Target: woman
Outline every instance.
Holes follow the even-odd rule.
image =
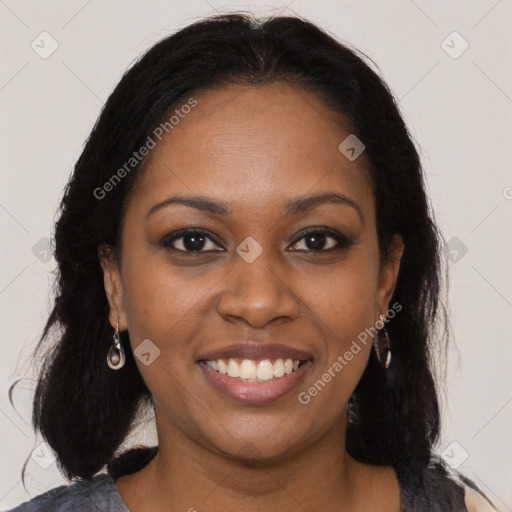
[[[55,234],[55,256],[59,264],[58,295],[39,347],[59,327],[59,342],[42,369],[34,400],[33,423],[56,453],[62,474],[79,482],[52,490],[13,510],[47,510],[158,511],[162,510],[459,511],[492,510],[492,505],[471,480],[451,469],[433,452],[440,428],[438,400],[430,354],[443,339],[436,339],[434,328],[445,312],[439,299],[441,287],[441,238],[430,213],[418,155],[388,88],[362,59],[312,24],[290,16],[258,21],[243,15],[224,15],[197,22],[156,44],[125,75],[108,100],[78,162],[64,197]],[[144,405],[154,408],[159,445],[120,452],[138,409]]]

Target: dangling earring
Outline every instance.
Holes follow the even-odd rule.
[[[389,336],[387,331],[384,325],[382,329],[384,332],[386,342],[385,346],[381,348],[379,342],[379,337],[380,331],[378,331],[374,345],[378,360],[381,365],[384,369],[388,369],[391,361],[391,352]],[[381,314],[380,317],[381,322],[384,323],[386,318],[385,316]]]
[[[125,353],[120,341],[119,330],[119,324],[117,323],[116,330],[113,337],[113,341],[112,345],[109,350],[107,356],[107,363],[110,368],[114,370],[117,370],[124,366],[125,360]]]

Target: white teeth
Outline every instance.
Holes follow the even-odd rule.
[[[252,379],[256,377],[257,373],[256,365],[255,364],[252,360],[244,359],[241,364],[240,366],[239,375],[241,378],[248,378],[246,379],[252,378]],[[231,365],[231,360],[230,363]]]
[[[257,367],[257,377],[261,380],[269,380],[273,378],[273,371],[274,369],[272,363],[268,360],[263,360],[261,361],[260,361]]]
[[[227,372],[228,376],[233,377],[238,377],[240,376],[239,369],[240,371],[240,367],[239,365],[234,359],[230,359],[227,368]]]
[[[289,358],[285,360],[277,358],[273,364],[269,359],[261,360],[257,361],[245,359],[239,364],[234,358],[230,358],[227,365],[223,359],[219,359],[214,361],[206,361],[206,365],[213,370],[225,375],[226,374],[231,377],[240,379],[247,382],[256,382],[267,381],[275,378],[279,378],[298,370],[300,361]]]
[[[285,372],[285,368],[284,363],[282,359],[277,359],[274,364],[273,367],[273,373],[274,377],[280,377],[284,376]]]
[[[218,370],[221,374],[227,374],[227,366],[223,360],[222,359],[218,359],[220,360],[217,360]]]

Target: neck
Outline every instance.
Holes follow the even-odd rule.
[[[118,487],[130,510],[185,510],[206,509],[210,511],[243,509],[249,511],[274,510],[294,510],[353,511],[359,508],[362,496],[367,498],[371,481],[367,466],[355,461],[344,449],[345,442],[346,414],[342,417],[322,436],[312,444],[302,446],[289,455],[262,458],[256,445],[248,444],[234,456],[218,453],[190,439],[174,428],[163,427],[157,416],[159,449],[153,460],[141,472],[118,479]],[[138,474],[138,485],[130,485],[130,480]],[[131,492],[135,486],[137,495]]]

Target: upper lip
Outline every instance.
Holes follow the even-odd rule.
[[[215,360],[227,358],[238,358],[258,360],[261,359],[277,359],[279,358],[297,360],[305,360],[312,359],[312,355],[304,351],[291,347],[276,343],[265,343],[248,341],[225,346],[217,349],[213,349],[202,354],[197,361],[206,360]]]

